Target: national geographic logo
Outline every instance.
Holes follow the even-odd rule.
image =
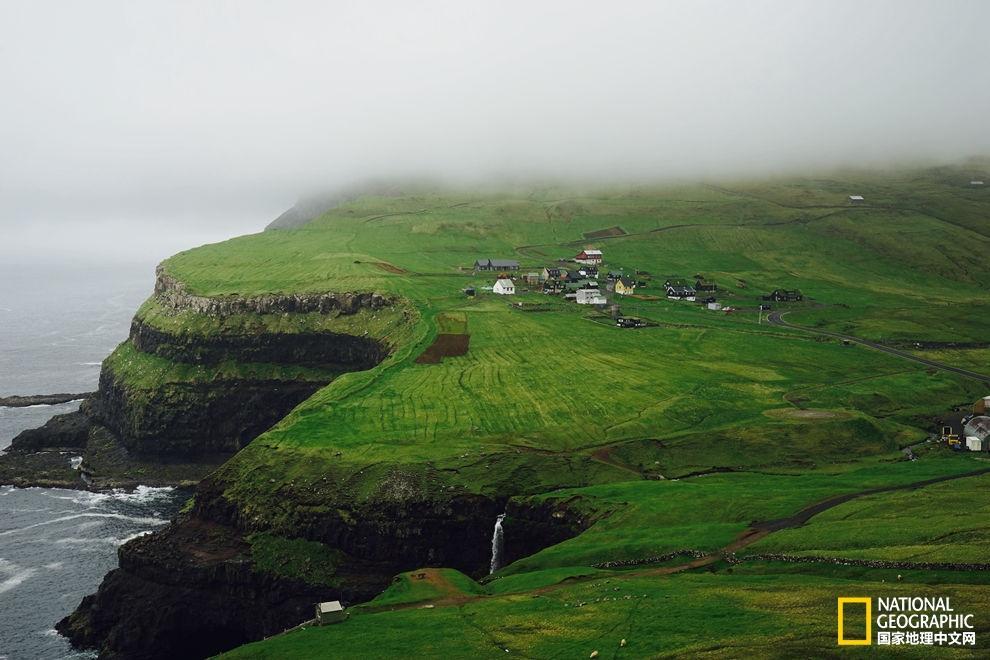
[[[872,599],[869,597],[839,597],[837,607],[838,611],[837,632],[837,642],[839,646],[862,645],[871,645]],[[845,606],[848,604],[861,604],[865,605],[865,634],[863,638],[846,639],[845,634]]]
[[[837,644],[841,646],[860,646],[873,644],[899,646],[975,646],[976,640],[972,614],[955,612],[949,597],[899,597],[877,597],[875,609],[873,597],[838,597],[837,602]],[[872,634],[875,628],[876,632],[875,641]]]

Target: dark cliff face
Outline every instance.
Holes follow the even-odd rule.
[[[197,364],[213,364],[227,360],[322,367],[338,371],[370,370],[387,356],[387,349],[382,343],[374,339],[329,332],[286,334],[261,333],[249,335],[219,335],[208,337],[168,334],[135,318],[131,325],[130,340],[139,351],[176,361]]]
[[[58,623],[56,628],[78,646],[100,648],[100,658],[201,658],[283,630],[313,616],[313,604],[339,595],[340,591],[254,571],[250,559],[250,548],[233,530],[202,521],[186,520],[152,536],[137,539],[119,548],[119,567],[106,576],[97,593],[86,597],[75,612]]]
[[[132,392],[105,366],[101,374],[99,391],[84,407],[84,411],[96,421],[110,429],[128,449],[141,454],[165,454],[177,456],[192,456],[204,453],[237,451],[285,416],[290,410],[310,396],[326,383],[255,380],[221,380],[208,383],[189,383],[171,384],[150,392]]]
[[[375,500],[341,509],[327,506],[321,514],[301,514],[291,520],[292,535],[326,544],[342,552],[334,586],[319,587],[255,572],[245,535],[268,528],[264,521],[250,520],[223,496],[224,484],[210,477],[200,483],[192,512],[160,532],[132,541],[120,549],[120,568],[110,573],[95,595],[87,597],[72,615],[60,622],[57,629],[78,645],[99,647],[103,658],[143,658],[202,657],[277,633],[311,618],[313,605],[322,600],[341,599],[346,605],[366,601],[384,590],[396,573],[429,566],[455,567],[478,578],[488,574],[495,517],[506,509],[504,552],[510,562],[579,533],[587,523],[563,503],[534,504],[467,494],[439,498],[431,493],[412,494],[401,503]]]
[[[531,555],[545,548],[562,542],[579,534],[589,527],[597,517],[593,519],[573,510],[567,501],[560,502],[548,501],[533,503],[525,499],[513,500],[509,501],[506,507],[506,517],[503,523],[504,536],[503,561],[505,565]]]
[[[424,566],[453,567],[478,577],[486,574],[489,564],[493,526],[496,517],[504,509],[504,500],[466,493],[443,497],[429,492],[417,492],[402,499],[374,498],[362,502],[328,501],[315,513],[312,507],[298,506],[293,509],[289,518],[279,524],[295,536],[322,543],[356,557],[386,565],[388,575]],[[207,478],[198,487],[194,510],[195,516],[249,532],[266,530],[270,523],[247,518],[223,496],[224,483]],[[291,501],[298,499],[290,494],[285,497]]]

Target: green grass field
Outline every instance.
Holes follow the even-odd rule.
[[[919,355],[990,373],[990,352],[977,344],[990,338],[990,192],[965,188],[959,169],[894,173],[847,173],[829,178],[583,191],[554,187],[506,192],[429,192],[354,200],[297,229],[265,232],[183,252],[165,262],[165,270],[201,295],[375,291],[399,298],[395,309],[333,320],[317,316],[215,319],[166,313],[150,301],[140,312],[154,326],[191,335],[262,330],[364,332],[388,340],[394,353],[374,369],[339,376],[224,465],[214,477],[244,517],[271,535],[257,537],[258,568],[298,576],[322,557],[320,549],[292,540],[301,515],[286,502],[309,501],[307,514],[395,497],[434,499],[465,493],[563,505],[595,520],[582,534],[512,563],[483,586],[456,572],[401,575],[389,590],[338,626],[305,630],[244,647],[230,658],[443,656],[606,657],[834,655],[834,598],[849,593],[950,593],[968,607],[990,603],[990,592],[971,574],[942,573],[938,584],[890,584],[881,573],[851,572],[815,564],[718,566],[672,575],[594,569],[603,562],[642,559],[680,550],[716,552],[757,521],[785,517],[832,496],[968,472],[990,465],[984,457],[927,450],[910,463],[900,450],[925,441],[934,417],[986,394],[987,385],[859,346],[767,324],[755,311],[762,295],[776,288],[800,288],[807,300],[780,306],[794,323],[895,343],[965,343],[970,347],[918,348]],[[745,551],[865,559],[985,563],[987,509],[979,503],[988,477],[975,477],[854,500],[813,517],[805,526],[772,533]],[[604,250],[607,270],[639,271],[641,299],[621,298],[622,312],[651,319],[657,327],[621,330],[593,310],[547,297],[522,285],[512,300],[488,293],[495,276],[469,269],[477,258],[517,259],[524,274],[568,258],[589,245]],[[123,346],[110,360],[130,381],[150,388],[160,379],[218,377],[191,366],[160,364]],[[729,314],[663,298],[663,280],[700,274],[719,282],[719,300],[739,311]],[[470,335],[468,353],[429,364],[415,362],[439,334]],[[550,303],[548,311],[529,312],[509,307],[513,301]],[[608,238],[583,237],[614,226],[623,230]],[[231,372],[283,368],[230,364]],[[846,205],[849,193],[867,196],[863,206]],[[313,578],[328,584],[334,571],[322,567]],[[475,299],[461,293],[469,285],[479,289]]]

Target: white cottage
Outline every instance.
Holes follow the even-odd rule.
[[[602,295],[598,289],[577,289],[575,299],[577,304],[592,305],[603,305],[607,303],[606,298]]]
[[[515,295],[515,286],[512,280],[507,278],[500,278],[495,284],[492,289],[493,293],[500,295]]]

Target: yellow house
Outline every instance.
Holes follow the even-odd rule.
[[[635,292],[635,281],[627,277],[622,277],[616,281],[614,287],[615,293],[619,295],[629,295]]]

